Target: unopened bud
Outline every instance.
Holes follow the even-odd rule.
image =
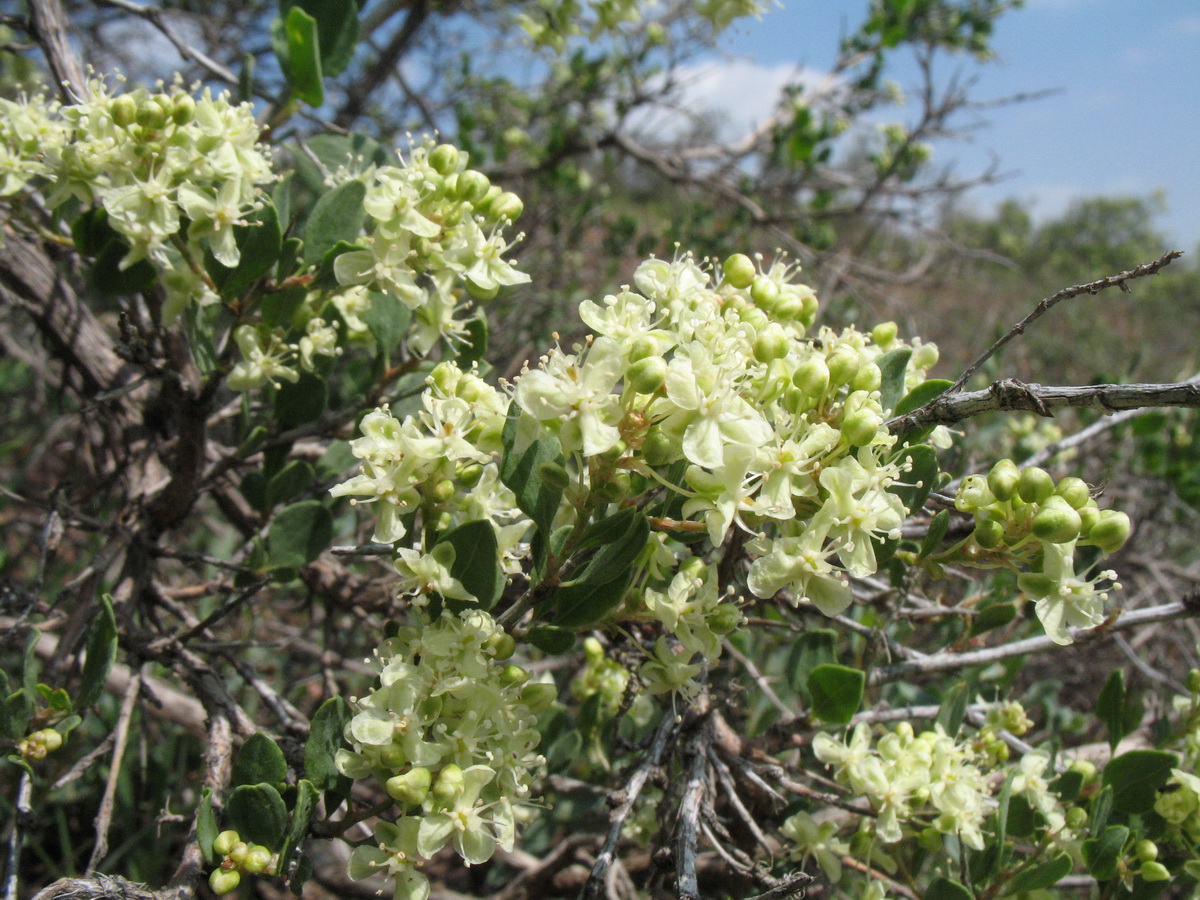
[[[724,282],[737,289],[743,289],[751,286],[755,280],[757,272],[754,262],[744,254],[739,253],[729,256],[725,261],[723,267]]]
[[[431,167],[440,174],[446,176],[454,172],[458,165],[460,157],[459,151],[455,146],[448,144],[439,144],[429,153],[428,161]]]
[[[260,845],[252,845],[242,863],[243,870],[252,874],[260,874],[265,872],[270,868],[272,861],[272,853],[267,847]]]
[[[557,690],[554,684],[540,682],[525,684],[521,690],[520,699],[523,704],[528,707],[531,713],[537,714],[546,710],[557,700]]]
[[[713,633],[721,636],[729,634],[741,624],[743,617],[740,609],[730,604],[722,604],[707,617],[706,622]]]
[[[759,276],[754,279],[750,287],[751,298],[755,304],[769,310],[780,295],[780,287],[772,280],[764,276]]]
[[[489,210],[492,216],[497,219],[504,219],[514,223],[522,215],[524,208],[523,200],[513,192],[506,191],[499,194],[489,205]]]
[[[1135,856],[1142,862],[1154,861],[1158,855],[1158,847],[1152,840],[1144,839],[1137,842],[1134,849]]]
[[[847,348],[839,348],[827,357],[827,364],[829,371],[831,384],[837,386],[848,384],[857,372],[861,362],[859,356],[853,351]]]
[[[859,447],[866,446],[876,437],[883,422],[882,416],[870,410],[862,409],[842,420],[840,430],[842,435],[852,446]]]
[[[188,124],[195,119],[196,105],[194,100],[189,94],[183,93],[179,93],[173,98],[171,118],[176,124],[181,126]]]
[[[995,498],[1000,501],[1008,501],[1016,492],[1020,477],[1020,472],[1013,460],[1006,458],[997,462],[992,468],[987,477],[988,486]]]
[[[461,769],[457,764],[449,763],[442,769],[433,785],[432,790],[433,795],[438,804],[444,807],[452,804],[465,789],[465,783]]]
[[[1114,553],[1122,547],[1130,535],[1131,527],[1129,518],[1124,512],[1113,510],[1104,510],[1100,512],[1098,520],[1089,531],[1087,539],[1107,554]]]
[[[1029,467],[1021,471],[1017,488],[1017,492],[1021,499],[1028,503],[1042,503],[1053,494],[1055,486],[1053,479],[1045,470],[1037,467]]]
[[[668,368],[666,361],[661,356],[648,356],[634,362],[627,371],[626,379],[636,392],[642,394],[655,394],[663,387]]]
[[[891,344],[896,338],[898,333],[898,325],[894,322],[891,321],[877,324],[871,331],[871,336],[874,343],[885,348]]]
[[[988,485],[988,481],[983,475],[972,475],[963,479],[956,494],[955,505],[956,509],[963,512],[970,512],[990,505],[996,501]]]
[[[1002,523],[994,520],[978,520],[973,533],[976,544],[985,549],[993,549],[999,546],[1003,541],[1005,529]]]
[[[491,182],[485,174],[476,170],[468,170],[459,173],[456,185],[458,197],[468,202],[475,203],[481,200],[487,194]]]
[[[1066,501],[1059,497],[1053,496],[1047,499],[1033,519],[1032,524],[1032,532],[1038,539],[1057,544],[1065,543],[1078,539],[1081,527],[1081,517]]]
[[[762,363],[767,363],[773,360],[781,359],[787,355],[789,344],[788,336],[779,323],[773,322],[768,324],[758,332],[753,345],[753,352],[755,359]]]
[[[822,397],[828,389],[830,384],[830,371],[823,358],[813,355],[799,364],[794,372],[792,380],[794,385],[810,397]]]
[[[249,844],[240,840],[235,842],[226,855],[231,860],[236,864],[240,866],[244,861],[249,851]]]
[[[871,392],[879,389],[882,382],[882,375],[878,366],[873,361],[860,366],[850,383],[851,390]]]
[[[220,895],[228,894],[237,889],[240,883],[240,872],[236,870],[226,870],[218,868],[210,872],[209,884],[214,893]]]
[[[1065,499],[1072,508],[1078,510],[1084,507],[1090,499],[1090,493],[1087,485],[1082,479],[1072,476],[1067,476],[1060,480],[1056,486],[1055,493]]]
[[[416,806],[422,804],[429,793],[432,782],[432,775],[427,767],[415,767],[407,772],[388,778],[385,784],[385,789],[388,795],[399,804],[409,806]]]
[[[1066,823],[1071,830],[1078,830],[1087,824],[1089,816],[1086,810],[1081,807],[1071,807],[1067,812],[1065,817]]]
[[[515,651],[515,641],[512,636],[505,632],[501,631],[493,634],[483,643],[485,647],[491,650],[493,659],[500,660],[504,660],[510,658]]]
[[[1150,861],[1142,863],[1138,873],[1145,882],[1158,882],[1167,881],[1171,879],[1170,871],[1162,864],[1156,861]]]
[[[214,839],[213,846],[213,853],[219,856],[227,856],[234,845],[240,841],[240,836],[238,832],[233,830],[227,830],[222,832]]]
[[[528,671],[521,667],[516,665],[508,665],[501,670],[499,678],[501,683],[509,686],[520,685],[526,682],[529,677]]]
[[[110,107],[110,114],[115,124],[122,127],[127,127],[135,122],[138,110],[136,100],[131,95],[121,95],[112,101]]]

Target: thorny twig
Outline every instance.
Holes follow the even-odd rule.
[[[108,833],[112,818],[117,787],[122,773],[122,762],[128,741],[128,736],[135,704],[141,689],[141,673],[139,672],[129,681],[123,698],[114,732],[115,737],[109,774],[95,822],[96,840],[85,874],[92,875],[108,853]]]
[[[706,714],[695,726],[686,743],[684,756],[690,759],[680,802],[673,850],[676,873],[677,897],[681,900],[699,900],[700,896],[696,867],[697,857],[698,827],[702,803],[708,788],[706,773],[707,750],[712,738],[710,719]]]

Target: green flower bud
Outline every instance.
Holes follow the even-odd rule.
[[[459,163],[460,155],[458,148],[449,144],[439,144],[430,152],[428,158],[429,165],[441,175],[448,176],[455,172]]]
[[[1137,842],[1134,849],[1135,855],[1139,861],[1144,862],[1154,861],[1158,855],[1158,847],[1152,840],[1144,839]]]
[[[1071,807],[1067,812],[1065,817],[1066,823],[1071,829],[1076,830],[1081,828],[1087,824],[1089,816],[1086,810],[1080,807]]]
[[[1002,523],[994,520],[980,520],[976,523],[973,535],[975,542],[984,549],[993,549],[1001,545],[1004,537],[1005,529]]]
[[[1080,759],[1076,759],[1071,762],[1068,768],[1068,771],[1076,772],[1082,776],[1085,782],[1090,782],[1094,780],[1098,773],[1096,766],[1090,760]]]
[[[222,895],[230,893],[238,888],[240,881],[240,872],[233,870],[225,870],[217,868],[210,873],[209,882],[210,887],[215,894]]]
[[[1115,553],[1122,547],[1130,535],[1131,527],[1129,518],[1125,513],[1114,510],[1101,510],[1098,520],[1088,533],[1088,540],[1107,554]]]
[[[503,191],[492,201],[489,207],[492,216],[498,219],[504,219],[510,222],[515,222],[523,215],[524,205],[520,197],[511,191]]]
[[[1060,480],[1055,489],[1055,493],[1065,499],[1074,509],[1078,510],[1084,507],[1090,499],[1090,493],[1087,485],[1082,479],[1072,476],[1067,476]]]
[[[667,362],[661,356],[648,356],[634,362],[627,371],[626,379],[636,392],[642,394],[655,394],[663,387],[668,368]]]
[[[650,357],[661,356],[661,347],[659,342],[655,337],[648,335],[642,335],[632,340],[627,351],[627,359],[632,363]]]
[[[551,706],[557,698],[557,690],[554,684],[541,682],[525,684],[522,688],[520,694],[520,699],[523,704],[528,707],[531,713],[536,714],[543,712]]]
[[[560,464],[551,461],[543,463],[538,469],[538,476],[544,485],[552,490],[559,491],[565,490],[571,483],[570,476]]]
[[[607,502],[617,502],[626,498],[631,488],[631,480],[628,472],[618,472],[596,486],[593,491],[594,495]]]
[[[765,309],[770,310],[780,294],[780,288],[775,282],[765,276],[757,276],[750,286],[751,298],[755,304]]]
[[[437,804],[443,807],[450,806],[465,789],[465,784],[461,768],[456,764],[450,763],[443,767],[432,787],[432,794]]]
[[[166,124],[169,113],[158,101],[156,97],[148,97],[139,105],[136,116],[137,124],[148,130],[159,130]]]
[[[483,173],[476,170],[467,170],[458,174],[456,186],[458,196],[462,199],[473,204],[481,200],[486,194],[491,185],[487,176]]]
[[[822,397],[828,389],[830,384],[830,371],[824,359],[816,355],[812,355],[797,366],[792,379],[794,385],[810,397]]]
[[[850,383],[851,390],[871,392],[879,389],[882,382],[882,376],[879,367],[873,362],[869,362],[862,365],[855,374]]]
[[[800,318],[801,322],[807,327],[812,325],[816,317],[817,312],[819,308],[819,302],[814,293],[810,292],[803,295],[802,300],[802,312]]]
[[[730,256],[725,260],[723,267],[724,282],[737,289],[743,289],[751,286],[757,277],[757,270],[753,261],[744,254],[738,253]]]
[[[47,728],[36,733],[40,736],[41,743],[47,753],[51,753],[56,751],[61,748],[64,742],[64,737],[60,732],[52,728]]]
[[[1189,691],[1193,694],[1200,694],[1200,669],[1191,669],[1188,674],[1186,683]]]
[[[454,497],[457,491],[457,487],[455,483],[448,479],[442,479],[431,487],[428,494],[429,499],[436,503],[445,503]]]
[[[877,324],[872,330],[871,334],[873,342],[883,348],[888,347],[896,339],[898,332],[898,325],[894,322],[891,321]]]
[[[1032,533],[1040,540],[1052,543],[1066,543],[1077,539],[1080,533],[1081,519],[1078,513],[1063,499],[1056,495],[1047,499],[1032,520]]]
[[[997,462],[992,468],[987,477],[988,486],[995,498],[1000,501],[1009,501],[1016,492],[1021,472],[1011,459],[1006,458]]]
[[[228,859],[239,866],[243,863],[249,851],[249,844],[240,840],[235,842],[226,855]]]
[[[499,285],[493,285],[489,287],[481,287],[468,277],[465,282],[467,293],[474,299],[481,302],[487,302],[494,299],[499,293]]]
[[[586,662],[591,666],[595,666],[602,662],[605,656],[604,648],[600,641],[592,635],[584,639],[583,646]]]
[[[389,778],[385,784],[385,789],[388,795],[398,804],[405,806],[416,806],[422,804],[428,796],[433,779],[430,770],[424,767],[415,767],[407,772]]]
[[[1145,882],[1156,882],[1167,881],[1171,879],[1170,871],[1163,865],[1156,861],[1147,861],[1142,864],[1138,873]]]
[[[457,474],[458,479],[460,484],[467,488],[471,488],[478,484],[483,474],[483,467],[476,463],[472,463],[463,467]]]
[[[943,846],[943,834],[933,827],[927,827],[922,829],[918,836],[918,843],[920,847],[928,852],[937,852],[941,850]]]
[[[835,386],[841,386],[849,383],[857,372],[861,363],[858,354],[848,348],[843,347],[836,350],[826,358],[830,379],[830,383]]]
[[[1081,520],[1081,538],[1088,538],[1091,531],[1101,519],[1101,511],[1093,505],[1087,505],[1078,509]]]
[[[926,370],[933,367],[937,362],[939,358],[939,352],[937,346],[931,343],[925,343],[918,347],[914,348],[910,361],[914,368],[922,370]]]
[[[115,124],[121,127],[127,127],[136,121],[138,106],[136,100],[130,95],[121,95],[112,101],[110,107],[110,114]]]
[[[654,466],[666,465],[680,458],[682,454],[679,440],[661,431],[655,430],[647,435],[642,447],[642,456],[649,465]]]
[[[740,609],[731,604],[722,604],[706,617],[706,622],[710,630],[715,634],[724,636],[732,632],[741,624],[743,617]]]
[[[1035,467],[1030,467],[1021,471],[1017,489],[1018,496],[1027,503],[1042,503],[1053,494],[1055,485],[1051,476],[1041,468]]]
[[[222,856],[227,856],[234,845],[240,841],[240,836],[237,831],[227,830],[220,833],[213,842],[212,848],[215,855]]]
[[[876,437],[883,422],[882,417],[869,409],[861,409],[855,413],[843,419],[840,429],[842,435],[852,446],[859,447],[866,446]]]
[[[960,484],[955,501],[955,508],[963,512],[971,512],[992,505],[996,500],[989,488],[987,479],[979,474],[965,477]]]
[[[486,640],[484,644],[485,648],[491,650],[493,659],[500,660],[504,660],[510,658],[515,651],[516,643],[512,636],[506,632],[501,631],[493,634]]]
[[[789,322],[801,319],[804,315],[804,301],[796,292],[782,292],[778,298],[771,306],[771,314],[774,319],[784,322]]]
[[[753,352],[755,359],[762,363],[767,363],[773,360],[781,359],[786,356],[789,348],[789,342],[787,334],[780,324],[772,322],[768,324],[758,332],[753,345]]]
[[[382,747],[379,752],[379,760],[381,765],[394,771],[402,768],[408,765],[409,760],[407,755],[401,746],[395,743]]]
[[[501,669],[500,678],[501,683],[505,685],[520,685],[526,682],[529,677],[528,671],[521,667],[516,665],[508,665]]]
[[[189,94],[179,93],[173,99],[171,117],[175,124],[182,126],[188,124],[195,119],[196,108],[195,101]]]
[[[272,863],[272,853],[267,847],[260,845],[252,845],[249,850],[242,864],[243,871],[253,874],[261,874],[268,871]]]

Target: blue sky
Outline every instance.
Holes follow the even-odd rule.
[[[995,155],[1008,179],[970,195],[969,204],[982,213],[1007,195],[1033,201],[1036,216],[1050,216],[1062,211],[1072,198],[1103,194],[1147,195],[1161,189],[1168,207],[1155,223],[1180,249],[1195,250],[1200,240],[1200,3],[1196,0],[1030,0],[998,21],[993,43],[996,59],[980,67],[967,57],[946,58],[941,71],[976,77],[972,97],[984,101],[1051,88],[1058,92],[1043,99],[986,111],[986,125],[972,132],[970,141],[934,145],[938,162],[955,161],[961,175],[983,171]],[[707,79],[722,106],[751,119],[757,111],[745,98],[764,94],[754,85],[784,78],[796,65],[822,72],[831,66],[839,37],[857,25],[864,15],[867,0],[783,0],[784,7],[741,25],[723,39],[721,49],[727,53],[722,77]],[[917,84],[912,68],[902,64],[891,71],[902,87]]]

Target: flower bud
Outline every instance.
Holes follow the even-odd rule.
[[[432,787],[433,796],[438,805],[445,807],[450,806],[465,789],[465,783],[461,768],[456,764],[450,763],[443,767]]]
[[[225,870],[218,868],[210,872],[209,883],[210,887],[215,894],[222,895],[230,893],[239,887],[241,874],[236,870]]]
[[[1081,527],[1081,517],[1064,499],[1055,495],[1047,499],[1032,521],[1032,532],[1040,540],[1058,544],[1065,543],[1078,539]]]
[[[1016,465],[1011,459],[1006,458],[997,462],[992,468],[987,477],[988,486],[995,498],[1000,501],[1008,501],[1016,492],[1020,476],[1020,472]]]
[[[519,196],[509,191],[504,191],[489,204],[489,210],[492,216],[497,219],[504,219],[510,222],[516,222],[523,213],[524,205]]]
[[[883,422],[882,417],[870,409],[861,409],[843,419],[840,429],[842,435],[852,446],[859,447],[866,446],[876,437]]]
[[[1170,871],[1160,863],[1156,861],[1147,861],[1142,864],[1138,873],[1145,882],[1156,882],[1167,881],[1171,879]]]
[[[607,502],[619,502],[627,497],[631,488],[631,478],[627,472],[618,472],[593,488],[594,495]]]
[[[780,288],[775,282],[765,276],[760,275],[754,279],[750,287],[751,298],[755,304],[765,309],[770,310],[780,294]]]
[[[858,370],[860,363],[859,355],[848,348],[843,347],[836,350],[826,358],[827,364],[830,375],[830,384],[837,386],[848,384]]]
[[[855,374],[850,383],[851,390],[871,392],[879,389],[882,382],[882,376],[879,367],[872,361],[861,366]]]
[[[500,660],[504,660],[510,658],[515,651],[516,644],[512,636],[506,632],[498,631],[490,636],[484,643],[484,647],[491,650],[493,659]]]
[[[442,479],[433,485],[429,490],[428,496],[430,500],[436,503],[445,503],[454,497],[457,491],[457,487],[455,483],[449,479]]]
[[[713,633],[721,636],[729,634],[741,624],[743,617],[740,609],[730,604],[722,604],[715,609],[706,619],[708,626]]]
[[[1076,759],[1071,762],[1068,768],[1068,771],[1076,772],[1082,776],[1085,782],[1089,782],[1094,780],[1098,774],[1096,766],[1090,760],[1082,759]]]
[[[394,743],[383,747],[379,750],[379,760],[381,765],[394,771],[407,766],[409,761],[407,754],[400,745]]]
[[[1089,817],[1087,811],[1081,807],[1071,807],[1067,812],[1065,818],[1067,826],[1074,830],[1080,829],[1087,824]]]
[[[427,767],[415,767],[407,772],[388,778],[385,784],[385,789],[388,795],[398,804],[405,806],[416,806],[422,804],[429,793],[432,782],[432,775]]]
[[[1191,669],[1188,674],[1186,683],[1189,691],[1193,694],[1200,694],[1200,669]]]
[[[896,338],[898,333],[898,327],[895,322],[889,321],[877,325],[872,329],[871,336],[874,343],[885,348],[891,344]]]
[[[941,850],[943,846],[943,834],[933,827],[927,827],[922,829],[918,836],[918,843],[921,848],[928,852],[937,852]]]
[[[474,299],[481,302],[487,302],[494,299],[499,293],[499,285],[495,284],[488,287],[480,286],[468,277],[465,281],[465,286],[468,294]]]
[[[663,387],[668,368],[666,361],[661,356],[648,356],[634,362],[627,371],[626,379],[636,392],[642,394],[655,394]]]
[[[1084,507],[1090,498],[1090,493],[1087,485],[1082,479],[1072,476],[1067,476],[1060,480],[1056,486],[1055,493],[1065,499],[1072,508],[1078,510]]]
[[[1134,853],[1138,860],[1142,862],[1154,861],[1158,855],[1158,847],[1152,840],[1144,839],[1137,842],[1134,848]]]
[[[510,664],[502,669],[498,678],[502,684],[509,686],[521,685],[527,681],[529,677],[528,671],[521,667],[513,664]]]
[[[1003,541],[1005,529],[1002,523],[994,520],[980,520],[976,522],[973,534],[976,544],[985,549],[993,549],[999,546]]]
[[[559,491],[565,490],[570,485],[570,476],[560,464],[550,461],[542,464],[538,469],[538,475],[543,484],[552,490]]]
[[[135,122],[138,109],[136,101],[131,95],[127,94],[114,98],[110,106],[110,114],[115,124],[122,127],[127,127]]]
[[[934,366],[937,362],[939,358],[939,351],[935,343],[926,343],[914,348],[910,361],[913,367],[922,370],[926,370]]]
[[[166,123],[169,114],[157,101],[156,97],[146,97],[139,105],[136,116],[137,124],[148,130],[156,130],[162,128]]]
[[[768,324],[758,332],[753,345],[753,352],[755,359],[762,363],[767,363],[773,360],[780,359],[787,355],[789,344],[788,336],[780,324],[772,322]]]
[[[655,357],[660,355],[661,349],[659,342],[655,337],[648,335],[642,335],[633,339],[628,346],[627,359],[632,363],[648,357]]]
[[[220,833],[214,841],[212,848],[215,855],[222,856],[227,856],[234,845],[240,841],[240,836],[237,831],[231,830],[227,830]]]
[[[267,847],[260,845],[252,845],[249,850],[242,864],[243,871],[253,874],[262,874],[270,868],[272,861],[272,853]]]
[[[526,684],[521,688],[520,699],[523,704],[528,707],[531,713],[536,714],[543,712],[551,706],[557,698],[557,690],[554,684],[539,682]]]
[[[815,320],[817,312],[819,308],[819,302],[814,292],[810,290],[802,295],[802,312],[800,318],[801,323],[806,327],[811,326]]]
[[[458,174],[456,185],[457,195],[462,199],[473,204],[481,200],[486,194],[491,185],[487,176],[483,173],[476,170],[467,170]]]
[[[1090,532],[1101,519],[1101,511],[1093,505],[1090,504],[1076,510],[1079,512],[1081,520],[1081,537],[1086,538],[1090,537]]]
[[[810,397],[820,397],[824,395],[830,386],[830,371],[823,358],[816,355],[812,355],[797,366],[792,379],[794,385]]]
[[[465,466],[457,473],[457,477],[461,485],[469,489],[478,484],[483,474],[483,467],[476,463],[472,463]]]
[[[1054,491],[1055,484],[1051,476],[1041,468],[1035,467],[1029,467],[1021,471],[1017,487],[1018,496],[1027,503],[1043,503]]]
[[[1088,540],[1107,554],[1114,553],[1121,548],[1129,537],[1131,528],[1129,518],[1125,513],[1114,510],[1101,510],[1097,521],[1088,534]]]
[[[979,474],[965,477],[960,484],[955,501],[955,508],[962,512],[970,512],[990,505],[996,501],[990,490],[987,479]]]
[[[447,176],[455,172],[460,158],[460,152],[456,147],[450,144],[439,144],[430,152],[428,158],[429,165],[441,175]]]
[[[757,271],[754,262],[744,254],[738,253],[730,256],[725,260],[723,267],[724,282],[737,289],[743,289],[751,286],[756,279]]]
[[[195,119],[196,107],[194,99],[187,93],[179,93],[173,99],[171,117],[175,124],[182,126],[188,124]]]
[[[603,646],[599,640],[593,636],[589,636],[584,640],[583,645],[586,660],[589,665],[594,666],[598,665],[604,658],[605,654]]]
[[[226,855],[232,861],[239,866],[243,863],[249,851],[249,844],[240,840],[235,842]]]

